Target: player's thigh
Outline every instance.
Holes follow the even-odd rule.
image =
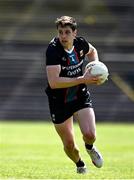
[[[54,124],[55,126],[55,128],[61,139],[65,147],[66,146],[67,146],[71,144],[73,145],[74,143],[74,132],[73,123],[73,119],[72,117],[68,119],[62,123],[58,124]]]
[[[95,137],[96,131],[95,118],[95,114],[93,108],[91,108],[87,107],[89,108],[84,108],[80,110],[75,113],[77,119],[82,133],[85,134],[89,134],[89,133],[94,135]]]

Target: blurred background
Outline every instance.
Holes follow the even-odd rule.
[[[0,0],[0,120],[24,120],[45,121],[50,120],[47,98],[45,92],[46,83],[45,60],[45,54],[46,48],[49,42],[56,34],[56,30],[54,22],[56,18],[62,15],[67,15],[75,17],[78,23],[78,35],[83,36],[92,44],[97,48],[101,62],[102,61],[108,66],[110,74],[109,79],[106,83],[101,86],[89,86],[91,92],[96,114],[96,118],[98,122],[133,122],[134,118],[134,0],[74,0]]]

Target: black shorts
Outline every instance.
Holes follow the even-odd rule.
[[[57,99],[51,98],[53,97],[48,98],[49,102],[49,107],[52,120],[52,121],[54,124],[58,124],[62,123],[69,118],[76,112],[81,109],[89,107],[93,108],[92,107],[92,101],[90,97],[90,93],[87,93],[86,96],[83,97],[73,101],[66,103],[59,102]]]

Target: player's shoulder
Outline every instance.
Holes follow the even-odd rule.
[[[76,42],[87,42],[87,41],[84,37],[78,36],[80,37],[76,37],[75,41],[76,39]]]
[[[54,48],[59,46],[59,39],[56,37],[55,37],[49,42],[48,47],[49,48]]]
[[[53,53],[57,51],[59,51],[60,47],[60,44],[58,38],[54,37],[56,38],[54,38],[50,41],[46,50],[46,53]]]
[[[89,44],[87,40],[86,41],[84,37],[76,37],[75,40],[75,44],[74,42],[75,46],[78,46],[79,48],[86,49],[88,50],[89,48]]]
[[[56,37],[54,38],[49,42],[46,52],[51,52],[52,54],[53,51],[57,51],[57,52],[61,51],[61,46],[58,38]]]
[[[80,47],[81,47],[85,48],[83,47],[88,46],[88,41],[83,37],[76,37],[74,43],[76,45]]]

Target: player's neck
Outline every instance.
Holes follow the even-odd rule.
[[[74,48],[74,46],[72,46],[71,49],[68,49],[64,48],[65,51],[69,53],[73,53],[72,52]]]
[[[72,50],[74,48],[73,43],[73,41],[72,41],[67,44],[66,45],[65,47],[64,45],[64,49],[68,51]]]

